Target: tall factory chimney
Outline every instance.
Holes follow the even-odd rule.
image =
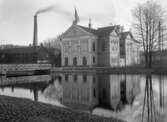
[[[38,44],[38,31],[37,18],[37,14],[35,14],[34,17],[34,27],[33,40],[33,46],[37,46]]]

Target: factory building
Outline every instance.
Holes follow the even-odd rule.
[[[19,46],[11,47],[13,46],[1,48],[0,51],[0,64],[29,64],[44,63],[48,64],[47,63],[51,64],[55,66],[60,66],[61,64],[61,54],[59,49],[49,48],[47,48],[42,45],[39,46],[38,43],[38,28],[37,19],[37,15],[35,15],[34,18],[34,24],[33,41],[32,46]]]
[[[87,66],[91,67],[96,66],[107,66],[111,67],[128,66],[135,65],[139,63],[139,49],[138,51],[139,44],[134,38],[131,32],[123,32],[123,27],[119,25],[108,26],[106,27],[101,27],[97,29],[93,29],[92,26],[91,21],[89,21],[88,27],[85,27],[77,24],[79,21],[79,17],[77,12],[75,8],[75,20],[74,20],[72,25],[62,34],[61,39],[61,65],[65,67],[74,66],[74,67],[79,66],[79,67],[83,66]]]
[[[131,33],[132,32],[124,32],[122,31],[122,27],[119,25],[110,26],[106,27],[102,27],[97,29],[93,29],[90,22],[88,27],[81,26],[76,24],[74,24],[62,35],[61,52],[62,56],[61,59],[62,63],[61,61],[62,66],[91,66],[89,67],[96,66],[108,66],[112,67],[123,66],[128,66],[138,64],[139,58],[138,42],[135,40]]]

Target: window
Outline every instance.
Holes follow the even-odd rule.
[[[73,79],[74,77],[74,82],[77,82],[77,75],[74,75]]]
[[[92,44],[92,49],[94,53],[96,49],[95,50],[96,46],[94,41]]]
[[[67,74],[65,76],[65,81],[68,81],[69,78]]]
[[[93,55],[93,65],[95,62],[95,57]]]
[[[102,40],[102,51],[105,51],[105,40]]]
[[[87,64],[87,60],[85,56],[84,58],[83,56],[82,61],[83,66],[86,66]]]
[[[102,90],[103,99],[106,99],[107,95],[106,90],[104,87]]]
[[[65,57],[65,66],[68,66],[68,59],[69,58]]]
[[[93,95],[95,99],[96,97],[96,91],[94,87],[93,91]]]
[[[93,77],[93,83],[96,83],[96,79],[97,78]]]
[[[73,59],[73,65],[76,66],[77,66],[77,58],[75,56]]]
[[[87,79],[87,75],[83,75],[83,80],[86,84]]]

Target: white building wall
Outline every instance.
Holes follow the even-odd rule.
[[[134,41],[128,36],[125,41],[125,49],[126,53],[125,51],[126,56],[125,54],[126,59],[125,60],[126,66],[131,66],[137,64],[138,64],[139,52],[138,47],[139,49],[138,44],[138,43]]]
[[[120,42],[118,35],[117,34],[113,32],[113,33],[110,34],[109,41],[109,48],[110,62],[110,66],[115,67],[115,66],[119,66],[120,64],[120,44],[119,40]]]
[[[87,61],[87,66],[90,66],[97,65],[97,37],[93,36],[84,36],[86,37],[81,37],[67,38],[63,40],[62,41],[62,66],[65,66],[65,57],[69,58],[68,59],[68,66],[73,66],[73,58],[76,57],[77,59],[77,66],[83,66],[83,61],[82,63],[83,57],[86,57]],[[92,45],[93,41],[95,43],[95,47],[96,51],[93,51],[92,49]],[[93,55],[95,58],[95,63],[93,63]]]

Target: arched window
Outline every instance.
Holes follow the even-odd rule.
[[[68,66],[68,59],[69,58],[65,57],[65,66]]]
[[[77,58],[75,56],[73,59],[73,65],[76,66],[77,66]]]
[[[82,62],[83,66],[86,66],[87,65],[87,61],[86,57],[83,57]]]

